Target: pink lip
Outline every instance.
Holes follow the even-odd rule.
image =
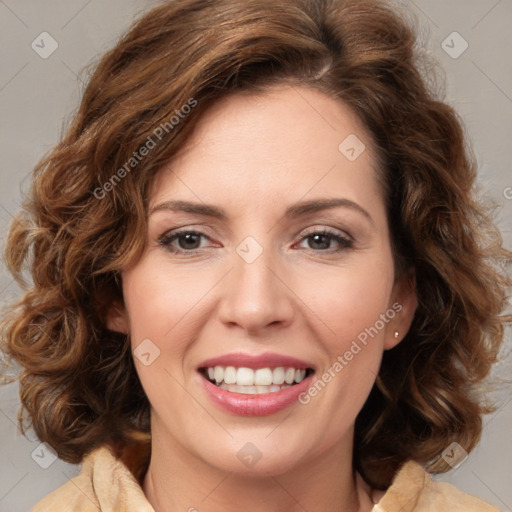
[[[271,367],[270,368],[282,367],[300,369],[315,368],[312,364],[302,360],[292,357],[268,352],[257,355],[253,355],[239,352],[225,355],[218,357],[206,360],[200,364],[198,368],[205,368],[219,366],[225,366],[245,367],[254,369]]]
[[[228,412],[243,416],[263,416],[276,413],[284,409],[294,403],[298,402],[298,396],[305,391],[311,386],[314,375],[312,374],[299,383],[278,392],[253,395],[230,392],[217,386],[202,376],[200,376],[201,382],[209,398],[218,406]]]

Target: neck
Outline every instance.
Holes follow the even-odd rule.
[[[352,432],[347,440],[325,453],[321,453],[286,471],[261,471],[255,476],[233,471],[222,470],[199,458],[179,444],[168,432],[160,432],[158,428],[152,428],[152,456],[143,484],[144,491],[155,512],[174,512],[178,511],[199,512],[232,512],[242,510],[249,512],[261,511],[263,505],[267,512],[296,512],[311,511],[334,512],[369,512],[373,505],[369,495],[371,490],[360,478],[356,478],[352,465]]]

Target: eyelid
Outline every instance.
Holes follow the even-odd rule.
[[[183,234],[191,234],[199,236],[204,238],[212,242],[212,238],[202,231],[192,228],[186,227],[181,228],[177,228],[169,230],[164,233],[158,237],[158,242],[163,245],[168,245],[172,241],[178,237]],[[190,250],[185,252],[191,252]]]
[[[315,254],[330,256],[336,255],[354,248],[355,244],[354,238],[349,234],[334,228],[324,226],[322,227],[311,228],[300,236],[300,240],[293,245],[300,245],[313,235],[320,235],[329,237],[336,242],[338,246],[325,249],[303,248]]]
[[[330,226],[311,226],[301,233],[297,234],[294,238],[300,237],[298,241],[294,242],[294,246],[299,245],[312,235],[322,235],[331,237],[341,246],[336,249],[331,248],[323,250],[309,248],[310,251],[329,254],[349,249],[354,245],[355,239],[347,232],[338,228],[334,228]],[[171,245],[180,235],[189,234],[195,235],[207,240],[212,243],[216,248],[223,245],[215,242],[214,242],[210,236],[203,231],[190,226],[181,226],[181,227],[170,229],[158,237],[158,243],[172,253],[193,255],[209,248],[207,247],[186,250]]]
[[[324,226],[318,225],[310,228],[306,228],[306,232],[302,233],[302,237],[321,232],[333,235],[344,237],[351,241],[355,241],[354,237],[346,231],[338,228],[334,228],[329,226]]]

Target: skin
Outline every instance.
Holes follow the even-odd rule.
[[[124,304],[113,307],[108,320],[109,328],[129,334],[133,349],[149,338],[161,353],[148,367],[135,358],[138,373],[151,405],[153,452],[143,488],[156,512],[196,510],[201,512],[228,511],[370,511],[372,490],[355,474],[352,465],[354,422],[374,383],[384,351],[396,345],[408,330],[417,304],[411,278],[395,276],[383,192],[377,177],[371,138],[361,121],[343,103],[316,91],[282,85],[258,94],[237,94],[220,101],[204,115],[184,150],[156,176],[150,191],[147,246],[143,256],[122,273]],[[403,308],[306,406],[297,402],[276,414],[260,417],[241,417],[221,410],[208,399],[196,369],[205,359],[240,350],[252,354],[270,351],[311,361],[321,376],[346,351],[361,332],[372,325],[397,301]],[[366,214],[354,207],[340,206],[289,219],[283,216],[286,208],[300,201],[341,197],[356,203]],[[210,204],[225,210],[226,220],[155,207],[171,199]],[[367,149],[352,163],[337,148],[349,134],[356,134]],[[253,263],[246,263],[235,250],[248,235],[254,238],[264,251]],[[236,453],[249,441],[261,452],[261,459],[251,468],[241,463]],[[204,237],[174,239],[165,246],[158,240],[176,228],[203,232]],[[306,236],[326,229],[352,243],[340,243],[331,237]],[[173,247],[189,252],[176,255]]]

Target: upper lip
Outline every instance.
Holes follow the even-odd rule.
[[[219,366],[228,367],[226,366],[245,367],[254,369],[271,367],[272,368],[281,367],[301,369],[314,368],[312,364],[308,362],[291,356],[267,352],[257,355],[239,352],[222,355],[222,356],[211,358],[204,361],[199,365],[199,368],[205,368]]]

